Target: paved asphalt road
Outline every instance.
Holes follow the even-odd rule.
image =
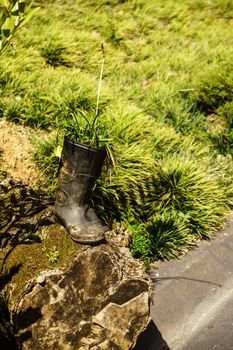
[[[219,308],[218,312],[214,312],[212,318],[208,318],[208,322],[207,322],[199,328],[196,334],[187,342],[185,346],[181,345],[181,349],[188,350],[202,350],[213,349],[218,350],[229,349],[233,349],[233,294],[232,292],[227,296],[227,300],[223,301],[223,305]]]
[[[200,243],[199,247],[194,249],[180,260],[161,263],[159,270],[151,270],[151,276],[154,283],[155,291],[153,300],[154,304],[151,311],[152,322],[145,333],[141,335],[135,350],[163,350],[167,349],[176,350],[233,350],[233,216],[231,216],[224,230],[215,235],[215,239],[209,242],[205,241]]]

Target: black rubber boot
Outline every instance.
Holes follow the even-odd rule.
[[[106,152],[102,150],[98,150],[81,143],[67,139],[65,139],[62,153],[61,166],[59,172],[59,181],[55,205],[55,210],[70,234],[74,241],[82,243],[94,243],[102,241],[104,238],[104,234],[109,228],[103,225],[95,213],[93,209],[89,208],[89,201],[93,186],[97,178],[100,176],[103,163],[106,156]]]

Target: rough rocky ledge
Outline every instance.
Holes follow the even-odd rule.
[[[27,285],[23,294],[11,311],[16,332],[16,340],[22,350],[48,350],[52,349],[61,350],[90,350],[112,350],[117,349],[122,350],[131,349],[135,345],[138,335],[146,328],[149,321],[151,288],[150,281],[139,263],[129,256],[126,251],[109,244],[104,244],[97,247],[91,247],[79,251],[68,268],[62,270],[56,269],[42,272]]]

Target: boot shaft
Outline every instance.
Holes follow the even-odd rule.
[[[64,142],[59,173],[59,180],[56,201],[56,206],[64,206],[73,207],[74,205],[79,206],[87,205],[96,179],[100,176],[103,163],[106,157],[106,151],[102,150],[98,150],[81,143],[67,139],[65,139]]]

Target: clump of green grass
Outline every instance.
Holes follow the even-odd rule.
[[[174,210],[182,213],[188,217],[187,225],[192,233],[200,237],[210,237],[213,232],[218,229],[222,222],[222,218],[228,213],[229,208],[224,194],[224,190],[219,187],[218,182],[218,177],[212,173],[208,166],[202,165],[200,161],[195,161],[191,159],[173,156],[160,161],[157,166],[153,180],[153,189],[150,196],[147,200],[146,206],[149,217],[156,214]]]
[[[208,114],[212,113],[218,108],[222,106],[228,102],[232,102],[233,96],[233,75],[232,70],[233,66],[229,63],[225,63],[213,68],[206,73],[197,87],[196,92],[196,98],[197,108]]]
[[[222,225],[224,218],[228,214],[231,203],[231,195],[227,195],[226,188],[232,193],[232,187],[230,183],[220,184],[221,171],[217,172],[210,166],[208,158],[202,149],[198,153],[202,155],[201,161],[197,154],[192,157],[192,150],[199,147],[192,143],[189,150],[182,151],[182,149],[161,159],[151,160],[149,168],[147,159],[144,163],[133,147],[129,149],[131,159],[119,160],[120,168],[112,171],[110,176],[105,175],[97,185],[93,194],[93,205],[110,226],[115,218],[120,221],[127,220],[131,224],[131,230],[133,234],[133,240],[132,251],[135,256],[140,256],[146,261],[150,261],[154,258],[163,259],[178,256],[181,252],[191,246],[196,239],[203,238],[210,238]],[[185,144],[188,145],[190,141]]]
[[[233,88],[232,77],[233,79],[232,70],[232,64],[224,62],[224,63],[216,67],[212,68],[203,74],[199,83],[198,81],[193,97],[195,102],[194,109],[195,107],[195,114],[201,111],[203,120],[201,124],[203,128],[202,139],[206,140],[215,153],[225,155],[232,154],[233,139],[232,128],[232,112]]]
[[[43,170],[43,172],[47,175],[50,180],[52,184],[56,182],[56,178],[58,173],[62,146],[62,139],[56,134],[52,134],[49,138],[45,139],[40,139],[38,138],[34,139],[35,146],[33,153],[35,162],[39,168]]]
[[[52,39],[46,43],[47,44],[43,46],[40,51],[41,55],[45,60],[45,62],[49,65],[53,67],[63,66],[67,67],[71,66],[71,61],[69,61],[69,52],[66,46],[61,43],[60,43],[53,39]]]
[[[133,231],[133,240],[131,249],[132,253],[135,257],[141,257],[145,262],[147,264],[155,259],[163,259],[176,258],[183,252],[188,249],[193,245],[194,239],[187,226],[186,221],[187,220],[185,216],[182,212],[177,212],[173,211],[171,212],[165,212],[161,214],[157,214],[151,218],[149,222],[140,226],[136,226],[136,230],[134,225],[129,226],[129,230]]]

